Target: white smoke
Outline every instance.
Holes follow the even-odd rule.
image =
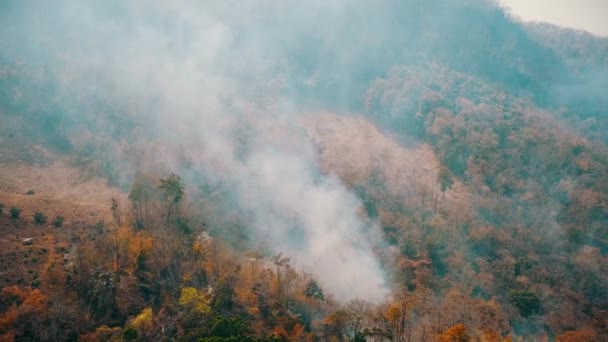
[[[55,32],[30,32],[41,40],[40,49],[52,56],[57,46],[61,47],[55,72],[63,93],[77,95],[88,83],[103,82],[111,91],[102,96],[119,98],[133,108],[132,115],[141,119],[146,130],[155,126],[154,135],[159,143],[177,146],[188,153],[195,167],[205,171],[210,179],[234,185],[238,206],[251,213],[253,238],[262,241],[276,253],[281,252],[290,256],[296,265],[311,268],[319,277],[326,290],[342,300],[360,298],[371,301],[381,300],[388,293],[381,268],[371,249],[374,228],[358,216],[359,202],[337,178],[319,173],[312,144],[296,123],[298,111],[282,87],[281,69],[290,62],[274,57],[263,28],[259,28],[260,40],[250,33],[243,42],[238,31],[225,19],[227,6],[193,1],[116,2],[110,6],[65,0],[52,11],[32,11],[30,21],[40,20],[59,25]],[[249,127],[246,156],[238,157],[234,128],[241,126]],[[155,157],[166,162],[174,158],[159,151]],[[256,10],[273,4],[267,1],[258,1]]]

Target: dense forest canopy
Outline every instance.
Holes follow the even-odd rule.
[[[45,2],[8,0],[0,2],[0,170],[60,169],[75,176],[61,195],[36,202],[37,191],[15,195],[13,190],[24,185],[15,172],[0,175],[0,218],[6,234],[0,297],[0,337],[9,340],[111,340],[256,341],[260,340],[493,341],[546,338],[564,341],[600,341],[608,339],[608,116],[608,39],[541,23],[522,23],[493,0],[255,1],[76,1]],[[95,193],[79,194],[77,184],[100,178],[107,180],[97,198],[112,192],[112,201],[101,205],[109,214],[107,221],[60,211],[54,204],[74,198],[74,208],[95,203]],[[54,237],[54,246],[20,239],[26,233]],[[31,213],[20,204],[37,203]],[[44,171],[33,186],[43,187]]]

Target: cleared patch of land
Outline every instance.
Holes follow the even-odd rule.
[[[387,188],[391,194],[406,197],[418,197],[421,192],[431,193],[436,191],[439,187],[438,176],[441,164],[431,147],[425,143],[414,146],[407,147],[400,144],[386,135],[368,120],[364,118],[339,116],[333,113],[317,113],[308,115],[301,122],[313,142],[317,145],[321,167],[325,170],[338,176],[342,181],[351,186],[367,181],[373,177],[381,177]],[[441,195],[448,200],[460,200],[469,195],[467,190],[459,181],[455,180],[452,189]]]
[[[68,223],[89,223],[104,220],[111,220],[111,201],[113,197],[122,202],[126,203],[125,195],[115,188],[108,186],[105,179],[94,177],[84,177],[80,169],[69,165],[67,161],[56,161],[48,165],[34,165],[23,163],[0,163],[0,202],[5,205],[5,211],[14,206],[22,208],[22,217],[29,220],[36,211],[44,211],[50,220],[57,215],[63,216]]]

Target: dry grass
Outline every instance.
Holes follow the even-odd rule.
[[[374,173],[382,178],[386,183],[388,191],[402,195],[413,195],[426,188],[429,193],[438,188],[438,174],[440,167],[440,162],[430,146],[424,143],[411,147],[404,147],[383,133],[367,119],[359,117],[345,117],[330,113],[316,113],[306,116],[302,123],[313,142],[317,145],[319,152],[319,157],[322,168],[337,175],[347,184],[351,186],[368,180]],[[463,196],[467,196],[468,192],[460,182],[456,181],[451,191],[447,191],[445,195],[447,199],[460,200]]]
[[[88,223],[112,219],[110,208],[112,198],[116,198],[126,203],[125,196],[117,189],[109,187],[105,179],[97,178],[83,178],[79,169],[71,166],[65,161],[56,161],[47,166],[29,165],[25,163],[6,163],[0,164],[0,202],[4,203],[7,209],[14,205],[23,209],[22,217],[27,220],[31,220],[31,215],[37,211],[44,211],[51,222],[55,214],[65,217],[67,223]],[[35,194],[27,195],[28,190],[33,190]]]
[[[10,285],[29,286],[45,286],[41,281],[46,278],[49,270],[63,268],[64,253],[69,250],[74,241],[91,238],[95,233],[91,228],[99,221],[112,222],[111,199],[116,198],[126,204],[126,197],[117,189],[109,187],[105,179],[87,176],[66,159],[59,159],[41,147],[24,145],[19,147],[14,146],[13,154],[24,159],[18,161],[0,161],[0,202],[5,205],[3,214],[0,218],[0,288]],[[40,225],[34,224],[32,216],[37,211],[43,211],[48,218],[46,224]],[[10,220],[8,211],[13,206],[22,208],[21,217],[17,220]],[[58,228],[53,226],[53,218],[57,215],[65,217],[62,227]],[[28,247],[22,244],[23,238],[34,238],[34,243]],[[32,155],[45,156],[42,160],[32,159],[25,158]],[[13,148],[4,143],[0,142],[0,148]]]
[[[359,183],[369,178],[373,172],[380,172],[391,187],[403,187],[414,181],[430,185],[436,182],[439,165],[437,158],[429,146],[425,144],[412,148],[405,148],[386,136],[366,119],[355,117],[345,117],[330,113],[323,113],[307,117],[304,123],[310,137],[318,146],[320,153],[320,160],[323,168],[332,171],[349,184]]]

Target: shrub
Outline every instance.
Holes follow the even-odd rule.
[[[0,215],[2,215],[4,207],[4,204],[2,203],[0,203]]]
[[[64,219],[64,217],[60,216],[56,216],[53,221],[53,225],[56,227],[61,227],[63,223]]]
[[[27,195],[34,195],[35,193],[35,191],[31,189],[27,191],[26,194]]]
[[[144,222],[143,219],[137,218],[136,220],[135,218],[134,225],[135,229],[139,231],[139,230],[143,230],[144,226]]]
[[[137,331],[132,327],[128,326],[123,330],[122,337],[126,340],[133,340],[137,339],[138,335]]]
[[[523,317],[527,317],[533,314],[539,314],[541,311],[541,302],[539,297],[534,293],[530,291],[524,290],[515,290],[510,293],[509,297],[509,301],[518,308],[520,313]]]
[[[186,219],[180,217],[180,218],[177,219],[177,226],[180,232],[186,234],[191,234],[193,231],[188,222]]]
[[[47,218],[45,214],[42,212],[36,212],[33,216],[34,222],[37,224],[41,225],[46,223],[47,222]]]
[[[17,207],[12,207],[9,212],[12,219],[17,220],[15,219],[19,219],[21,213],[21,209]]]

